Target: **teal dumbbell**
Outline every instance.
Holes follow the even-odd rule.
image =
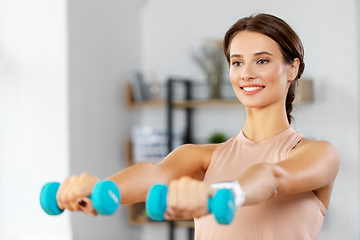
[[[102,215],[110,215],[114,213],[117,209],[120,203],[121,199],[120,191],[117,186],[113,181],[109,180],[100,180],[94,185],[90,198],[95,211]],[[47,214],[52,215],[56,215],[60,214],[64,211],[58,207],[57,203],[56,196],[60,183],[56,182],[51,182],[44,185],[41,191],[40,196],[40,204],[42,208]]]
[[[236,209],[234,195],[231,190],[227,189],[218,189],[213,197],[209,197],[208,206],[208,211],[213,214],[215,218],[219,224],[230,224],[233,220]],[[165,221],[164,216],[166,209],[166,200],[168,191],[168,187],[166,185],[158,184],[152,186],[149,191],[147,196],[146,203],[146,209],[149,216],[152,220],[157,221]]]

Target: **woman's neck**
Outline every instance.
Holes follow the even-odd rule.
[[[288,122],[285,108],[281,106],[275,106],[260,108],[246,108],[246,120],[245,124],[243,128],[243,132],[246,138],[247,138],[255,143],[258,143],[276,136],[290,127],[290,125]],[[279,109],[273,109],[277,107]]]

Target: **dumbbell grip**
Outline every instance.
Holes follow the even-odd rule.
[[[52,182],[45,184],[43,188],[40,195],[40,202],[41,206],[45,212],[49,215],[57,215],[61,214],[64,210],[59,208],[58,204],[57,203],[56,197],[59,186],[60,188],[60,183],[56,182]],[[91,194],[88,198],[92,201],[92,196]]]
[[[235,209],[234,198],[233,193],[228,189],[219,189],[213,197],[208,197],[208,212],[213,213],[217,221],[221,224],[229,224],[232,220],[234,216]],[[146,203],[146,208],[150,218],[156,221],[165,221],[163,216],[166,210],[166,200],[168,189],[166,185],[157,184],[151,187],[148,193]]]
[[[116,185],[113,181],[105,180],[101,180],[95,184],[91,195],[88,197],[92,202],[94,208],[99,214],[104,215],[110,215],[114,213],[118,207],[121,198],[119,190]],[[52,215],[56,215],[61,214],[64,210],[60,209],[57,204],[56,195],[61,183],[55,182],[51,182],[44,185],[41,191],[40,196],[40,204],[42,208],[47,214]]]

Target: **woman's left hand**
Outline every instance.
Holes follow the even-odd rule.
[[[179,179],[171,181],[168,187],[167,203],[167,207],[166,212],[164,216],[166,220],[170,220],[191,219],[200,217],[209,214],[208,209],[208,198],[213,195],[215,191],[210,187],[210,184],[197,180],[193,179],[189,177],[182,177]]]

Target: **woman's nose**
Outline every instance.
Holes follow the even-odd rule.
[[[251,67],[251,65],[247,65],[249,64],[245,65],[244,65],[242,69],[241,75],[241,79],[245,81],[254,79],[255,78],[254,73]]]

